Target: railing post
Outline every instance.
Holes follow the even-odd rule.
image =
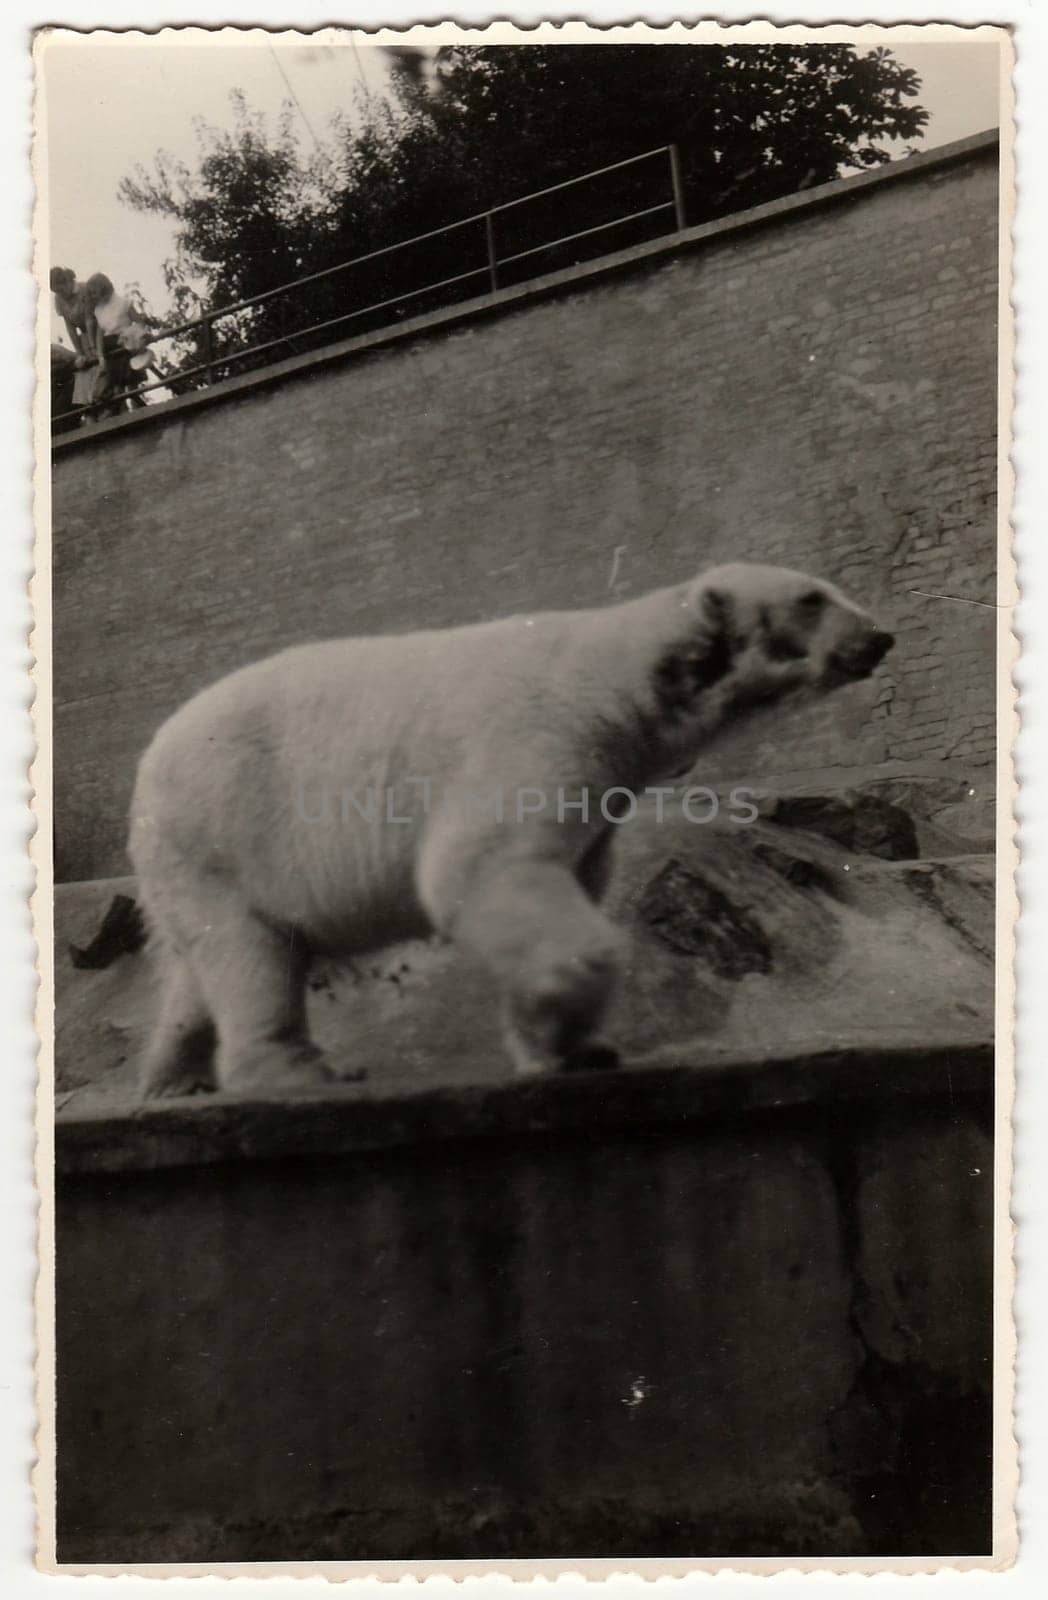
[[[494,214],[491,210],[485,214],[485,224],[488,258],[488,266],[491,289],[493,293],[498,290],[497,265],[497,259],[494,230]]]
[[[205,313],[200,319],[201,339],[205,368],[205,383],[210,385],[213,380],[213,370],[214,354],[211,317]]]
[[[682,231],[686,228],[686,224],[678,149],[675,144],[671,144],[668,149],[671,183],[677,231]]]

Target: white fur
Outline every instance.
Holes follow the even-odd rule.
[[[491,972],[502,995],[508,1049],[519,1071],[550,1070],[584,1047],[606,1007],[622,939],[596,906],[607,871],[608,826],[597,810],[599,796],[614,785],[639,790],[687,767],[722,728],[755,707],[819,685],[831,652],[874,631],[870,619],[829,586],[781,569],[738,565],[606,609],[519,616],[474,627],[307,644],[238,671],[193,698],[162,727],[142,759],[132,809],[131,853],[163,968],[163,1008],[145,1065],[144,1093],[180,1093],[200,1077],[204,1046],[217,1033],[217,1083],[236,1092],[323,1079],[326,1069],[305,1032],[304,978],[313,951],[348,954],[434,929],[455,939]],[[719,661],[721,677],[668,705],[664,690]],[[588,789],[591,816],[554,812],[558,788],[570,799]],[[548,798],[544,811],[516,817],[517,795],[538,790]],[[502,823],[469,800],[498,790],[505,796]],[[370,800],[379,812],[370,822],[358,813]]]

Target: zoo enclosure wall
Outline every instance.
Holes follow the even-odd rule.
[[[947,760],[991,786],[995,720],[998,228],[996,135],[986,135],[782,201],[324,349],[55,441],[53,483],[56,876],[62,881],[124,872],[126,816],[136,762],[154,730],[189,694],[244,662],[310,638],[466,622],[521,610],[616,601],[726,559],[757,559],[803,568],[837,582],[893,625],[899,643],[875,679],[796,723],[784,719],[732,759],[747,774],[830,766]]]
[[[191,1101],[60,1122],[57,1149],[58,1559],[79,1562],[788,1555],[989,1557],[992,1543],[992,1051],[988,1047],[838,1053],[789,1062],[615,1073],[600,1087],[586,1074],[364,1102],[332,1096],[274,1105]]]
[[[126,392],[136,396],[190,392],[242,372],[263,369],[279,359],[326,346],[338,336],[395,325],[402,316],[454,304],[488,288],[491,292],[606,253],[610,243],[629,244],[686,227],[678,148],[670,144],[514,198],[484,211],[387,245],[240,300],[202,310],[198,317],[156,329],[152,343],[168,353],[163,376],[144,380]],[[56,417],[57,424],[95,420],[100,408],[90,403]]]

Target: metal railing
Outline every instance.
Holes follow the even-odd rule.
[[[336,330],[372,318],[372,330],[395,325],[411,302],[434,301],[429,310],[453,301],[456,290],[475,298],[479,282],[490,294],[538,276],[560,264],[575,264],[592,244],[596,256],[607,251],[602,237],[617,230],[620,238],[644,227],[649,238],[684,229],[686,224],[677,147],[669,144],[542,189],[232,303],[202,312],[198,317],[158,330],[150,337],[153,344],[192,339],[194,347],[188,366],[177,366],[163,376],[54,416],[52,425],[73,424],[124,406],[160,389],[181,394],[219,381],[248,360],[261,367],[280,359],[278,352],[296,353],[332,342]],[[281,326],[276,334],[253,344],[238,339],[238,331],[249,334],[260,309],[297,295],[316,303],[318,288],[332,289],[339,278],[371,267],[371,279],[381,283],[397,261],[419,246],[428,246],[431,259],[436,241],[448,240],[472,229],[480,258],[477,264],[288,330],[284,308],[278,313]],[[669,197],[520,248],[510,248],[514,226],[519,235],[522,208],[545,200],[547,217],[552,196],[566,197],[566,193],[657,160]],[[241,324],[231,340],[222,338],[215,326],[233,317]],[[648,190],[638,197],[647,200],[655,186],[649,181],[627,185],[630,201],[639,187]],[[669,219],[664,227],[655,222],[660,217]]]

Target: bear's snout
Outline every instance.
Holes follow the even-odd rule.
[[[840,680],[858,680],[869,676],[884,658],[895,642],[892,634],[875,626],[839,644],[830,655],[828,661],[829,672]]]

